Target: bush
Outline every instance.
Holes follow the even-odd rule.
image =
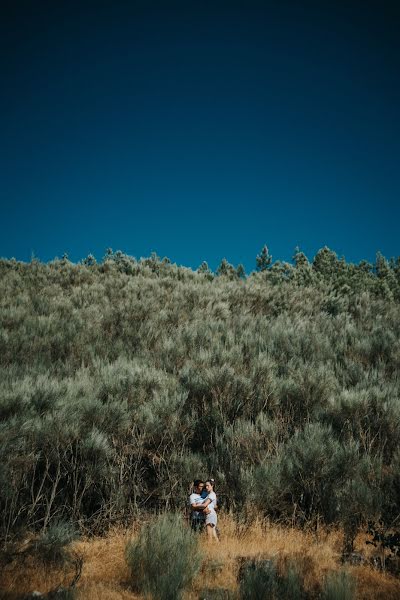
[[[34,549],[40,559],[46,564],[51,564],[61,566],[70,560],[70,554],[66,548],[69,544],[77,538],[77,533],[73,525],[67,522],[59,522],[51,525],[44,531],[36,541],[34,545]]]
[[[277,581],[277,574],[275,564],[269,560],[263,560],[261,561],[250,561],[242,566],[239,571],[240,585],[240,596],[241,600],[266,600],[271,598],[275,598],[278,590]]]
[[[297,570],[293,566],[289,566],[289,567],[285,575],[280,577],[279,586],[280,591],[279,596],[283,600],[302,600],[306,597],[305,592],[303,586],[303,582]]]
[[[225,275],[213,277],[205,264],[197,273],[154,255],[138,260],[119,251],[109,250],[98,264],[91,256],[78,266],[64,258],[47,264],[0,259],[0,540],[9,542],[22,536],[25,530],[39,532],[57,519],[72,520],[94,533],[102,533],[112,524],[129,522],[140,510],[183,507],[191,477],[214,474],[226,507],[237,511],[254,503],[265,515],[300,524],[326,521],[345,524],[349,545],[359,524],[375,517],[379,489],[384,501],[381,516],[388,528],[397,516],[400,468],[396,456],[399,435],[400,353],[400,259],[388,263],[379,255],[376,266],[347,264],[325,247],[310,264],[302,252],[296,251],[294,268],[279,261],[245,278],[224,261]],[[373,465],[382,462],[381,475]]]
[[[13,544],[9,547],[11,560],[15,561],[16,570],[22,573],[26,565],[25,560],[29,557],[34,558],[34,564],[38,564],[38,561],[42,562],[45,570],[50,567],[63,574],[63,585],[59,584],[44,595],[34,591],[29,595],[25,596],[25,600],[30,600],[39,597],[61,600],[74,600],[76,596],[76,585],[81,576],[83,565],[83,556],[69,546],[77,537],[77,531],[71,523],[59,521],[52,524],[42,532],[39,537],[24,545],[23,549],[18,548],[19,542]]]
[[[140,592],[158,600],[179,600],[185,588],[189,586],[201,566],[201,556],[198,544],[198,538],[188,529],[184,525],[180,516],[176,514],[168,514],[160,516],[149,524],[144,525],[138,537],[127,544],[126,559],[131,571],[133,580]]]
[[[252,560],[250,559],[241,565],[238,576],[240,583],[240,587],[239,592],[241,600],[301,600],[305,598],[305,594],[302,581],[298,572],[293,565],[289,566],[285,573],[279,573],[275,563],[271,560]]]
[[[336,573],[332,573],[326,578],[322,592],[322,600],[353,600],[355,597],[355,582],[352,576],[346,571],[343,570]]]

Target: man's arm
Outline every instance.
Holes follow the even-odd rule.
[[[199,511],[203,510],[199,508],[200,504],[198,504],[197,505],[196,500],[201,497],[198,496],[192,500],[192,495],[189,499],[189,503],[191,511]]]
[[[193,505],[191,506],[195,506],[194,510],[202,510],[206,508],[211,502],[211,501],[208,497],[204,502],[199,504]]]

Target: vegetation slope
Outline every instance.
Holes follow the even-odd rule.
[[[388,261],[379,253],[375,265],[347,263],[326,247],[319,251],[311,263],[297,250],[292,264],[272,261],[266,247],[257,258],[257,271],[246,277],[241,266],[235,268],[224,259],[214,275],[204,262],[196,272],[155,256],[138,260],[110,249],[98,264],[92,256],[75,265],[65,258],[47,263],[0,260],[0,335],[0,533],[3,541],[15,539],[28,529],[39,531],[66,521],[85,531],[103,532],[112,524],[129,522],[134,514],[155,509],[181,509],[185,504],[189,482],[196,476],[214,475],[223,504],[243,519],[258,513],[282,524],[316,527],[322,523],[344,526],[346,551],[350,551],[360,525],[368,522],[387,539],[397,531],[400,500],[400,377],[400,259]]]

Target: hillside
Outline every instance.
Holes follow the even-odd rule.
[[[301,251],[296,253],[293,264],[269,261],[265,253],[258,256],[259,271],[248,275],[223,260],[216,276],[204,265],[196,272],[153,256],[138,261],[119,252],[109,252],[100,264],[90,257],[75,265],[66,258],[48,263],[1,260],[0,444],[1,538],[8,541],[28,528],[39,531],[55,521],[73,522],[84,531],[98,533],[117,523],[126,523],[141,511],[182,509],[193,477],[214,474],[223,507],[244,520],[258,514],[283,524],[314,527],[333,523],[345,527],[345,550],[350,551],[359,526],[371,521],[388,531],[397,526],[400,497],[400,309],[400,260],[389,262],[379,254],[376,265],[346,263],[325,247],[310,264]]]

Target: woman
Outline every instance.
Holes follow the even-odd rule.
[[[206,516],[205,521],[206,529],[209,541],[214,541],[219,542],[216,529],[217,527],[217,515],[216,510],[217,499],[216,495],[214,491],[214,480],[207,480],[205,483],[205,488],[207,495],[201,504],[197,504],[196,507],[198,509],[203,510]]]

